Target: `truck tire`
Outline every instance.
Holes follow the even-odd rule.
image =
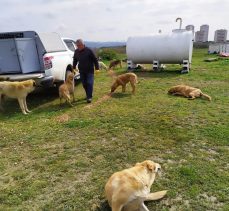
[[[67,78],[67,75],[71,73],[73,71],[67,70],[66,69],[65,78],[65,82]]]

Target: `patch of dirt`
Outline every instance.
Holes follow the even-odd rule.
[[[223,203],[220,203],[217,198],[218,197],[212,196],[207,195],[207,193],[202,193],[204,194],[201,194],[197,197],[199,201],[200,200],[204,200],[211,204],[213,208],[218,209],[223,206]]]
[[[80,173],[80,172],[75,174],[77,175],[76,179],[77,178],[76,180],[70,179],[58,179],[58,177],[56,177],[56,175],[49,176],[49,179],[50,183],[53,183],[53,187],[51,188],[45,188],[43,191],[45,192],[41,194],[36,196],[37,197],[33,198],[33,202],[34,204],[32,206],[35,206],[35,208],[29,210],[40,210],[43,205],[48,201],[52,201],[56,199],[54,198],[63,190],[69,192],[69,197],[71,197],[75,194],[76,190],[76,188],[75,188],[77,184],[82,184],[87,182],[91,175],[91,172],[84,172]],[[31,202],[27,200],[22,203],[22,206],[26,206],[30,208],[31,208]],[[59,205],[61,209],[55,209],[58,210],[64,210],[65,205],[64,203]],[[73,204],[73,209],[70,210],[76,210]]]
[[[99,99],[94,103],[88,104],[90,105],[85,106],[85,108],[92,108],[99,105],[100,104],[105,101],[109,99],[109,97],[110,99],[112,95],[111,94],[107,94],[105,95]]]
[[[0,175],[0,182],[1,188],[2,186],[4,190],[5,189],[13,183],[13,178],[7,174],[3,174],[5,175]]]
[[[183,199],[182,196],[178,195],[177,197],[173,199],[169,198],[167,198],[161,201],[161,203],[169,207],[169,206],[171,207],[170,210],[178,210],[174,208],[177,208],[173,205],[175,204],[180,205],[178,204],[183,204],[187,207],[191,206],[190,205],[189,201],[187,200],[185,200],[185,204]]]
[[[62,123],[68,122],[70,120],[70,116],[67,114],[62,114],[64,115],[57,116],[55,119],[57,122]]]

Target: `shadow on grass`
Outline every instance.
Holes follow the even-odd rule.
[[[32,111],[35,110],[41,106],[54,100],[58,98],[58,92],[57,88],[50,88],[48,89],[39,89],[32,93],[27,96],[27,100],[28,109]],[[2,104],[3,104],[4,111],[0,113],[2,114],[3,118],[9,118],[19,114],[23,115],[22,113],[17,99],[7,98],[6,98]],[[58,108],[59,104],[57,105],[53,105],[53,110],[58,110]]]
[[[181,75],[181,72],[182,68],[178,68],[168,69],[170,68],[159,71],[148,70],[137,70],[131,71],[129,72],[135,73],[138,77],[151,78],[151,77],[156,78],[172,78],[177,77]],[[124,74],[128,72],[127,70],[123,70],[121,71],[117,71],[115,72],[117,75]]]
[[[58,87],[49,87],[51,88],[42,89],[44,88],[38,89],[38,90],[34,92],[29,95],[29,99],[27,100],[31,101],[30,103],[36,107],[36,105],[39,105],[47,103],[54,100],[59,99],[59,94]],[[78,82],[75,82],[75,89],[77,89],[77,85],[78,86],[80,85],[80,81],[76,81]]]
[[[151,78],[151,77],[156,78],[170,78],[179,77],[181,75],[180,70],[163,70],[159,72],[149,71],[138,71],[134,72],[138,77]]]
[[[99,206],[96,210],[97,211],[111,211],[111,209],[109,205],[107,200],[105,200],[101,202]]]
[[[74,106],[84,105],[82,104],[86,105],[87,104],[85,99],[77,99],[73,102],[71,102],[72,106],[67,102],[64,100],[62,100],[61,105],[58,101],[58,104],[54,103],[56,104],[51,104],[43,105],[46,103],[44,103],[39,106],[38,104],[37,106],[34,110],[36,111],[36,114],[45,113],[50,112],[51,113],[59,111],[63,111],[64,110],[66,111],[70,109],[76,107]],[[50,101],[45,102],[47,103],[53,101],[50,99]],[[59,98],[59,96],[55,96],[57,97],[53,99],[53,100],[57,98]]]
[[[95,211],[112,211],[109,205],[107,200],[103,200],[100,204],[98,208],[97,207]],[[156,207],[157,203],[162,200],[165,198],[161,199],[156,201],[144,202],[146,206],[150,205]]]
[[[59,97],[58,88],[56,87],[53,87],[44,89],[41,88],[36,90],[32,93],[27,96],[27,100],[28,109],[32,111],[35,111],[35,113],[52,112],[58,111],[64,109],[71,108],[71,106],[67,103],[65,103],[62,99],[62,104],[49,104],[53,101],[60,98]],[[14,117],[16,115],[23,115],[22,113],[17,99],[7,98],[2,102],[2,103],[4,110],[5,111],[0,111],[0,117],[1,119]],[[84,99],[75,99],[77,100],[73,103],[73,106],[86,103]],[[76,87],[81,83],[77,81],[76,86]],[[39,109],[42,107],[44,109]]]
[[[117,93],[113,93],[112,96],[112,98],[123,98],[128,97],[132,95],[131,93],[124,93],[120,92],[122,93],[118,92]]]

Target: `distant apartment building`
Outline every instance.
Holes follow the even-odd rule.
[[[201,26],[200,27],[200,31],[197,31],[195,34],[195,41],[198,42],[207,42],[208,40],[209,29],[209,25],[203,25]]]
[[[214,40],[215,42],[222,43],[226,42],[227,38],[227,30],[223,29],[219,29],[221,30],[217,30],[215,31]]]
[[[195,33],[195,42],[205,42],[203,41],[204,39],[205,32],[203,31],[198,31],[196,32]]]
[[[209,25],[204,25],[200,26],[200,31],[204,31],[204,38],[203,42],[207,42],[208,40],[209,29]]]

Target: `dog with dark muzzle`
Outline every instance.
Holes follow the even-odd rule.
[[[111,88],[111,93],[112,93],[120,86],[122,86],[122,92],[125,92],[126,91],[126,87],[127,83],[130,83],[132,88],[132,94],[135,94],[136,90],[136,85],[138,82],[137,75],[133,73],[124,73],[126,74],[122,74],[113,78],[115,78],[115,80],[112,85]]]

